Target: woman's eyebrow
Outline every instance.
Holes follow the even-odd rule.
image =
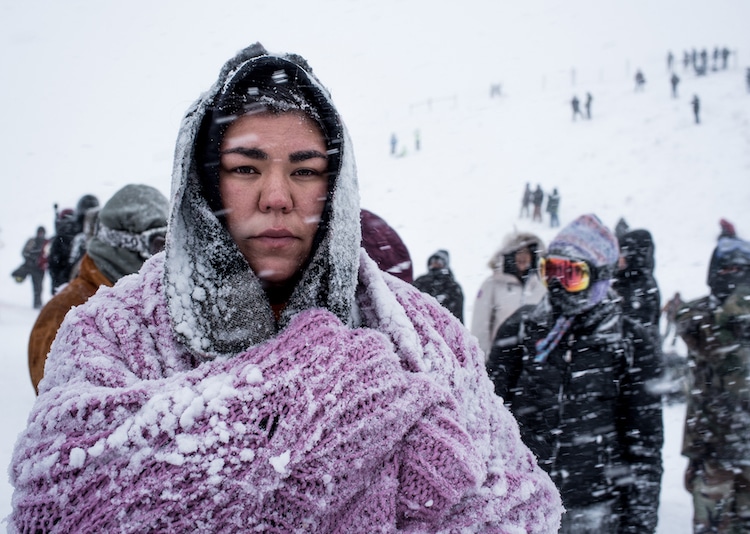
[[[237,147],[231,149],[225,150],[220,152],[220,155],[231,154],[239,154],[252,159],[261,160],[268,160],[269,158],[268,154],[262,150],[255,148]]]
[[[290,154],[289,159],[290,163],[297,163],[311,159],[317,158],[321,158],[327,160],[327,155],[317,150],[305,150],[296,152]]]

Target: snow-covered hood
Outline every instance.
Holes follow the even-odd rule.
[[[268,54],[260,45],[253,45],[240,52],[224,66],[216,83],[191,106],[182,122],[176,147],[172,181],[171,208],[166,246],[164,282],[172,325],[179,339],[198,355],[209,358],[233,355],[266,340],[286,326],[291,318],[306,308],[326,308],[349,325],[356,285],[360,243],[359,198],[355,164],[350,141],[327,91],[314,76],[304,60],[296,56]],[[327,141],[329,150],[338,161],[338,172],[332,175],[324,214],[312,255],[277,324],[268,299],[258,279],[210,205],[202,188],[196,147],[202,123],[217,103],[248,87],[244,80],[261,76],[274,79],[281,74],[297,80],[305,97],[322,104],[329,120],[335,123],[336,129]]]

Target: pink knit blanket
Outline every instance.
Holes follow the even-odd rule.
[[[380,322],[379,329],[346,327],[330,312],[312,309],[298,314],[280,335],[235,357],[203,362],[185,370],[174,370],[137,337],[133,342],[138,357],[124,360],[114,347],[134,324],[118,322],[116,311],[103,317],[95,312],[74,314],[75,327],[63,331],[53,352],[86,345],[87,358],[74,358],[65,371],[68,383],[44,387],[16,447],[10,476],[15,489],[9,532],[475,532],[521,533],[556,532],[561,510],[557,491],[520,440],[516,424],[482,373],[477,345],[443,309],[408,286],[378,281],[379,286],[359,298],[366,325]],[[406,312],[394,302],[394,311],[384,318],[381,293],[393,288]],[[145,318],[162,313],[161,305],[141,311]]]

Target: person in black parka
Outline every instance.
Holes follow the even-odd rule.
[[[448,310],[463,323],[463,313],[464,295],[461,287],[455,279],[450,267],[449,253],[445,250],[439,250],[428,258],[428,273],[418,277],[413,283],[419,290],[432,296],[444,307]]]
[[[654,267],[654,243],[651,233],[644,229],[629,230],[619,237],[620,256],[617,273],[613,283],[613,288],[621,298],[621,305],[624,313],[642,323],[651,333],[657,347],[661,347],[661,338],[659,330],[659,320],[661,312],[661,298],[658,284],[653,275]]]
[[[499,328],[487,365],[488,374],[494,383],[496,394],[501,395],[518,420],[522,438],[557,485],[567,510],[560,533],[653,533],[656,528],[662,469],[663,422],[659,395],[651,393],[650,385],[658,380],[661,371],[652,338],[640,323],[623,315],[610,284],[619,255],[617,240],[595,215],[583,215],[561,230],[549,245],[545,256],[540,261],[540,272],[549,292],[538,305],[521,307]]]
[[[88,210],[99,206],[99,201],[94,195],[86,194],[79,199],[75,211],[68,208],[58,212],[56,203],[55,234],[51,239],[48,266],[51,281],[51,292],[54,296],[60,288],[71,280],[73,267],[71,260],[71,254],[75,237],[82,232],[85,215]]]
[[[55,295],[62,286],[70,281],[71,268],[70,261],[70,255],[73,239],[78,232],[78,228],[75,213],[72,209],[66,208],[56,214],[55,223],[55,233],[50,240],[50,244],[48,260],[48,269],[51,281],[51,294]]]

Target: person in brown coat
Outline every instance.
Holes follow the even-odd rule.
[[[85,302],[102,286],[112,287],[122,276],[137,272],[145,260],[163,248],[168,212],[168,199],[156,189],[147,185],[129,184],[115,193],[102,209],[99,215],[98,229],[82,259],[78,275],[49,301],[42,309],[31,331],[28,348],[28,364],[32,384],[38,394],[38,385],[43,377],[46,358],[64,317],[71,308]]]

